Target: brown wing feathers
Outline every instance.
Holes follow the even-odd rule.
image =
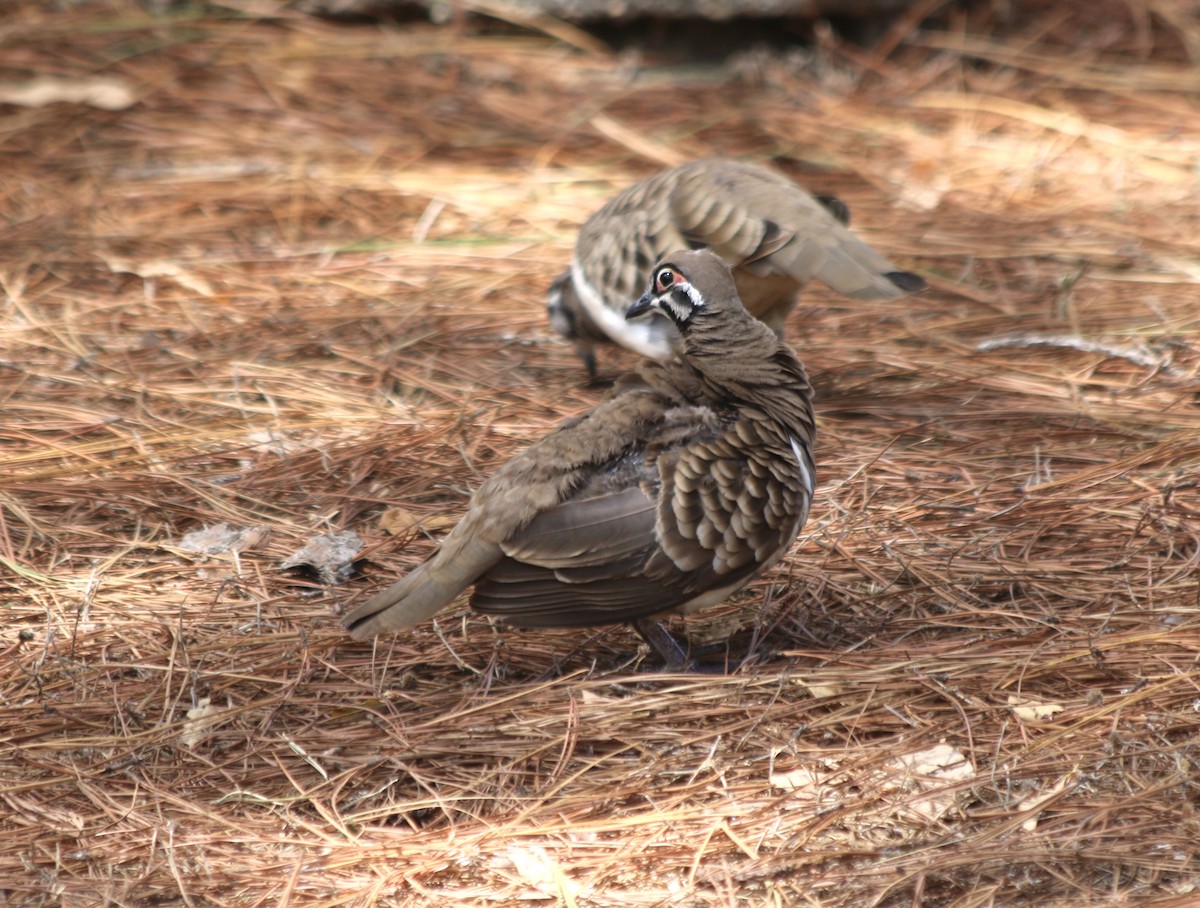
[[[501,544],[502,551],[510,558],[548,568],[567,568],[603,565],[643,548],[653,541],[655,503],[636,484],[620,492],[589,499],[569,501],[539,515],[526,528],[513,534]]]

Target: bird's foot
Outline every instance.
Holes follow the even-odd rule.
[[[703,663],[698,660],[706,655],[723,652],[727,649],[724,643],[720,643],[694,648],[684,645],[668,631],[664,624],[648,619],[639,619],[634,625],[638,632],[663,662],[661,673],[687,673],[726,674],[730,667],[724,663],[719,664]]]

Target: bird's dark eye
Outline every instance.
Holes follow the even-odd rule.
[[[678,275],[670,268],[665,267],[660,269],[655,278],[656,290],[661,293],[671,288],[678,280]]]

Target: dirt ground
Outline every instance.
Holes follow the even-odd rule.
[[[269,2],[146,8],[120,0],[56,5],[16,1],[0,19],[0,898],[10,905],[925,906],[1200,904],[1200,179],[1200,26],[1192,2],[915,5],[865,50],[824,27],[718,53],[677,26],[647,26],[634,47],[613,48],[564,24],[459,16],[440,28],[421,21],[319,21]],[[577,227],[615,191],[663,166],[710,154],[765,162],[850,206],[855,230],[931,287],[900,302],[863,304],[812,286],[787,327],[818,388],[818,494],[808,526],[786,560],[727,605],[687,621],[693,641],[723,641],[744,665],[726,676],[661,675],[628,628],[517,632],[457,607],[413,631],[357,645],[337,618],[428,555],[492,467],[597,399],[570,347],[547,328],[543,293],[568,260]],[[606,349],[601,369],[617,376],[635,357]],[[300,550],[324,536],[334,552],[324,559]]]

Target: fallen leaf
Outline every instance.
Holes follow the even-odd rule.
[[[281,457],[300,452],[314,450],[314,445],[306,441],[283,435],[272,429],[260,429],[250,432],[245,438],[252,446],[250,450],[274,454]]]
[[[330,584],[341,583],[353,573],[355,559],[363,546],[361,539],[353,530],[315,537],[281,563],[281,569],[301,567],[309,567],[317,573],[323,582]]]
[[[422,529],[426,531],[440,530],[452,527],[457,524],[458,518],[444,514],[433,514],[419,515],[403,507],[397,506],[388,509],[381,514],[378,521],[379,528],[392,535],[399,535],[417,529]]]
[[[220,721],[216,716],[223,712],[222,708],[212,706],[210,698],[205,697],[199,700],[196,706],[187,711],[187,720],[181,733],[180,739],[184,746],[190,749],[195,748],[206,735],[208,731]]]
[[[811,695],[814,699],[819,699],[837,696],[842,692],[841,686],[832,684],[816,684],[801,680],[799,682]]]
[[[926,792],[925,796],[907,800],[897,805],[901,813],[921,820],[936,821],[953,809],[957,805],[961,792],[961,782],[974,777],[976,773],[974,766],[962,752],[947,744],[938,744],[931,748],[895,758],[886,765],[880,781],[885,786],[903,792]]]
[[[224,522],[190,532],[172,546],[181,551],[194,554],[217,555],[241,552],[258,544],[265,538],[268,530],[264,527],[250,527],[235,529]]]
[[[1064,710],[1066,706],[1056,703],[1040,703],[1030,700],[1026,700],[1010,693],[1007,700],[1009,706],[1017,717],[1024,721],[1034,721],[1049,718]]]
[[[577,904],[575,899],[580,887],[561,870],[557,863],[544,847],[536,845],[522,847],[516,846],[507,849],[507,855],[523,881],[546,895],[561,897],[567,906],[573,908]]]
[[[1056,784],[1046,791],[1036,793],[1022,800],[1017,806],[1017,810],[1021,812],[1033,811],[1050,801],[1066,790],[1067,786],[1074,782],[1075,774],[1071,773],[1059,780]],[[1032,832],[1036,829],[1040,815],[1040,810],[1022,822],[1022,827],[1024,831]]]
[[[163,277],[171,278],[184,287],[206,298],[212,298],[216,293],[209,282],[175,263],[162,260],[150,260],[139,262],[113,256],[105,257],[106,263],[114,273],[128,273],[137,275],[145,280]]]
[[[40,107],[55,103],[83,104],[107,110],[120,110],[130,107],[136,100],[133,91],[125,80],[114,77],[59,78],[45,76],[21,82],[0,82],[0,102],[29,107]]]

